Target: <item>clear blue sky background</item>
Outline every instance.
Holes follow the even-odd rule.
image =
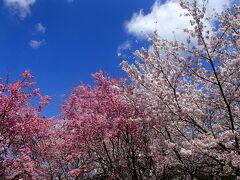
[[[71,89],[82,81],[85,83],[92,83],[91,74],[102,69],[112,76],[117,77],[124,75],[119,66],[122,59],[117,56],[117,47],[131,37],[127,33],[124,27],[124,23],[132,17],[133,13],[143,9],[147,13],[155,0],[76,0],[72,3],[67,3],[66,0],[39,0],[31,9],[31,15],[22,20],[17,16],[12,14],[4,5],[2,0],[0,1],[0,75],[5,76],[8,70],[11,72],[11,80],[15,79],[18,75],[26,69],[29,69],[35,77],[37,82],[37,86],[40,87],[42,93],[50,95],[53,99],[49,106],[45,109],[44,114],[51,116],[55,115],[59,113],[59,106],[64,100],[69,93]],[[33,39],[39,40],[46,39],[46,44],[38,49],[31,49],[28,43]],[[45,34],[35,33],[35,27],[40,21],[47,29]]]

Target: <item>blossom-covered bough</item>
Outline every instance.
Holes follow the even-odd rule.
[[[192,178],[222,177],[224,176],[229,177],[239,175],[240,171],[239,127],[240,119],[240,56],[239,52],[240,42],[240,21],[239,16],[240,10],[239,5],[235,4],[221,14],[216,14],[211,17],[206,17],[206,5],[207,1],[181,1],[181,5],[186,11],[185,16],[190,16],[191,29],[182,29],[188,35],[185,42],[178,41],[177,39],[171,41],[159,38],[156,31],[153,37],[153,41],[152,50],[148,51],[143,48],[135,53],[140,60],[131,65],[125,61],[122,62],[123,69],[126,71],[136,87],[135,91],[142,93],[152,113],[150,118],[160,121],[158,125],[153,128],[159,133],[159,141],[164,141],[166,145],[153,144],[153,150],[161,156],[167,159],[165,164],[161,164],[162,172],[169,168],[171,174],[177,173],[186,175]]]

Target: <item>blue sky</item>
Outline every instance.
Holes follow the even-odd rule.
[[[76,0],[70,4],[64,0],[40,0],[31,7],[31,14],[23,19],[13,9],[9,9],[2,0],[0,3],[0,52],[1,56],[0,61],[0,72],[1,76],[5,76],[7,71],[11,71],[11,79],[15,79],[18,75],[26,69],[29,69],[36,78],[37,84],[43,94],[48,94],[53,97],[53,101],[45,111],[48,115],[54,115],[58,110],[60,102],[64,99],[63,95],[67,95],[71,89],[82,81],[85,83],[92,83],[91,74],[101,69],[107,72],[114,77],[119,77],[123,74],[119,65],[122,59],[117,56],[117,48],[129,38],[124,26],[125,22],[130,19],[133,13],[144,7],[148,8],[152,5],[153,1],[137,0],[130,1],[126,0],[117,1],[107,0],[103,1],[97,0]],[[44,40],[44,44],[40,47],[35,49],[28,46],[31,40],[39,41]],[[38,32],[35,27],[40,22],[46,29],[45,33]]]
[[[151,33],[156,27],[164,38],[171,38],[172,32],[176,27],[172,25],[185,27],[187,20],[179,21],[177,11],[181,12],[179,5],[176,4],[177,0],[157,2],[153,0],[82,0],[75,0],[72,2],[67,2],[70,0],[0,0],[0,76],[5,76],[9,70],[13,81],[23,70],[29,69],[35,77],[37,82],[37,87],[40,87],[42,93],[50,95],[53,99],[49,106],[45,109],[44,113],[50,117],[59,113],[59,106],[64,100],[74,86],[78,85],[81,81],[85,83],[92,83],[91,74],[100,70],[105,70],[111,77],[119,77],[125,75],[118,64],[125,58],[124,51],[129,49],[134,50],[133,46],[143,33]],[[228,0],[211,1],[213,2],[212,6],[221,8],[222,4],[228,2]],[[180,37],[182,34],[176,34]],[[122,56],[118,56],[121,52]]]

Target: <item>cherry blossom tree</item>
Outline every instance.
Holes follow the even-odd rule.
[[[200,1],[195,0],[191,1],[181,0],[180,4],[187,12],[184,16],[190,17],[191,29],[182,29],[187,35],[186,41],[159,39],[157,32],[154,33],[150,50],[144,48],[134,53],[138,58],[134,64],[130,64],[126,61],[122,61],[122,66],[131,79],[137,93],[141,93],[145,100],[145,104],[151,112],[149,119],[158,120],[159,124],[152,127],[159,134],[158,138],[154,139],[153,150],[156,154],[165,159],[164,163],[159,162],[159,169],[165,177],[171,178],[176,177],[205,179],[214,177],[219,178],[227,177],[232,178],[240,174],[239,136],[240,110],[240,57],[239,52],[240,38],[240,22],[239,15],[240,9],[237,3],[220,14],[216,14],[210,17],[206,16],[206,0]]]
[[[22,178],[29,179],[35,179],[34,165],[34,161],[32,157],[31,147],[33,146],[39,131],[41,130],[41,119],[40,114],[43,107],[47,104],[50,99],[50,96],[41,96],[39,93],[39,89],[33,89],[34,84],[32,80],[33,76],[28,72],[30,71],[25,71],[20,79],[18,79],[12,83],[9,82],[9,77],[5,82],[1,79],[0,86],[0,154],[0,175],[1,179],[18,179]],[[34,108],[31,101],[34,97],[39,104]]]
[[[141,104],[137,104],[131,96],[133,95],[131,88],[128,87],[123,80],[115,80],[109,78],[101,72],[94,74],[95,84],[93,87],[84,85],[79,86],[73,90],[68,100],[63,107],[63,117],[66,122],[66,128],[65,141],[68,142],[68,153],[71,152],[67,158],[71,165],[71,170],[68,174],[78,179],[90,178],[131,179],[140,179],[149,175],[153,165],[149,147],[149,123],[134,120],[145,117],[145,112],[141,108]]]

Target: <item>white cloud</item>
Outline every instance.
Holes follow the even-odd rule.
[[[184,14],[187,10],[182,9],[179,4],[179,0],[169,0],[162,4],[158,0],[154,3],[149,14],[144,14],[142,10],[138,13],[135,13],[131,19],[131,20],[126,23],[126,28],[129,33],[139,37],[145,35],[143,34],[148,34],[153,33],[156,29],[160,37],[169,39],[173,39],[174,35],[178,40],[183,40],[185,37],[181,29],[186,28],[191,28],[189,21],[191,17],[187,17],[181,16],[180,18],[180,14]],[[213,7],[217,12],[221,12],[224,8],[224,5],[230,5],[230,0],[209,0],[207,15],[211,15],[213,12]]]
[[[206,12],[208,16],[212,15],[213,13],[213,9],[217,12],[219,13],[223,11],[226,7],[230,7],[231,3],[234,1],[232,0],[209,0],[209,2],[207,8],[207,12]]]
[[[19,17],[23,19],[27,17],[27,16],[31,14],[31,6],[37,1],[35,0],[4,0],[4,3],[6,7],[10,8],[10,10],[14,13],[15,13],[20,16]]]
[[[126,40],[128,41],[126,41],[120,45],[118,46],[118,50],[128,50],[126,49],[130,50],[132,45],[131,45],[130,41]]]
[[[37,40],[30,40],[29,45],[31,48],[36,49],[46,44],[46,42],[44,39],[39,41]]]
[[[44,26],[40,23],[39,22],[36,26],[36,31],[44,34],[46,31],[46,27]]]
[[[130,41],[126,40],[128,41],[126,41],[120,45],[118,46],[117,51],[117,55],[120,56],[121,56],[123,51],[127,50],[131,50],[132,45],[131,45]]]
[[[40,47],[45,45],[46,44],[46,40],[44,39],[40,39],[42,40],[30,40],[28,44],[29,44],[29,45],[32,49],[36,49],[40,48]],[[46,32],[46,27],[41,24],[42,23],[37,23],[35,27],[35,31],[38,33],[40,33],[45,34]]]

